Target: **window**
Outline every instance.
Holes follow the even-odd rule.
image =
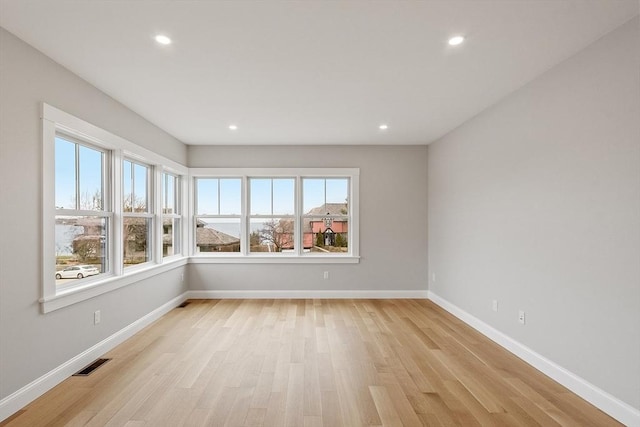
[[[249,231],[250,229],[249,252],[276,253],[294,253],[296,248],[295,205],[295,180],[291,178],[249,178],[250,202]]]
[[[184,211],[181,184],[189,169],[181,165],[53,107],[43,103],[42,110],[43,152],[42,207],[42,310],[46,313],[84,300],[186,264],[181,245],[184,226],[182,219]]]
[[[163,257],[167,257],[175,255],[181,254],[181,203],[180,180],[178,176],[166,172],[162,174],[162,251]]]
[[[347,253],[349,245],[349,178],[303,178],[303,211],[302,222],[304,248],[312,252],[329,253]]]
[[[73,138],[60,133],[55,136],[55,204],[56,208],[55,223],[55,287],[66,287],[77,284],[76,280],[107,273],[111,270],[109,260],[110,235],[109,230],[113,215],[109,208],[111,204],[108,195],[106,172],[106,165],[109,158],[109,152],[78,141]]]
[[[150,200],[150,167],[130,160],[123,160],[123,193],[122,202],[123,222],[122,243],[124,268],[151,261],[153,219]]]
[[[240,252],[241,246],[241,215],[242,195],[240,178],[196,178],[196,184],[195,247],[196,253],[203,252]]]
[[[194,211],[194,254],[207,258],[197,258],[196,262],[242,262],[358,262],[358,236],[357,229],[358,207],[357,200],[359,173],[356,169],[192,169],[195,196]],[[220,257],[220,252],[227,252],[226,256]]]

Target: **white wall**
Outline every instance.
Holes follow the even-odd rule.
[[[426,180],[427,146],[382,147],[375,146],[293,147],[289,146],[219,147],[189,146],[187,163],[192,167],[360,167],[360,250],[361,260],[359,264],[305,265],[295,264],[189,264],[189,282],[191,290],[281,290],[322,291],[326,290],[351,291],[371,290],[376,291],[426,291],[427,283],[426,249],[427,227],[425,219],[427,211]],[[330,280],[324,280],[322,271],[330,271]]]
[[[41,265],[41,188],[42,176],[40,103],[45,102],[178,162],[186,164],[186,146],[173,138],[4,30],[0,29],[0,222],[3,226],[0,241],[0,400],[184,292],[180,277],[183,267],[121,289],[45,315],[39,312]],[[93,327],[93,312],[101,309],[102,323]]]
[[[431,291],[635,408],[640,408],[640,34],[636,18],[540,77],[429,147],[428,172],[429,210],[429,265],[437,280],[430,282]],[[517,324],[517,310],[526,309],[526,326]],[[491,312],[491,299],[499,299],[499,312]]]

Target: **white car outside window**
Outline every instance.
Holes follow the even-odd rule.
[[[90,265],[79,265],[77,266],[71,266],[64,269],[56,272],[56,279],[65,279],[76,278],[81,279],[90,276],[99,274],[99,270],[95,267]]]

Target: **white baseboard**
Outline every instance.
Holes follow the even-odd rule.
[[[529,364],[620,422],[630,427],[640,427],[640,410],[629,405],[548,359],[489,325],[453,304],[428,290],[428,298],[436,304],[520,358]]]
[[[0,422],[13,414],[73,374],[135,334],[168,312],[187,299],[186,292],[166,303],[112,335],[35,380],[8,396],[0,400]]]
[[[188,298],[193,299],[426,299],[428,295],[426,290],[236,290],[191,290],[187,292]]]

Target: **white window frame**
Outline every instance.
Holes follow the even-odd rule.
[[[189,173],[189,193],[192,199],[189,205],[189,215],[192,225],[189,230],[189,247],[190,263],[311,263],[316,264],[359,263],[359,168],[190,168]],[[302,247],[301,219],[305,216],[302,210],[302,178],[348,178],[350,186],[349,219],[349,233],[348,252],[331,254],[304,253]],[[249,178],[292,178],[296,179],[295,188],[295,227],[294,238],[296,239],[295,252],[286,254],[248,253],[249,242],[248,223],[251,216],[249,210]],[[241,236],[241,253],[197,253],[195,249],[195,230],[196,206],[195,197],[196,191],[195,178],[238,178],[242,177]]]
[[[185,255],[183,242],[179,256],[162,259],[161,242],[157,238],[158,233],[162,233],[160,215],[161,217],[159,186],[161,171],[166,170],[181,177],[180,182],[187,183],[188,169],[184,166],[43,102],[41,111],[42,127],[42,202],[42,253],[41,304],[41,311],[45,313],[65,307],[134,283],[186,264],[189,260]],[[110,194],[103,197],[111,202],[111,209],[109,257],[110,271],[89,280],[80,280],[78,284],[58,287],[55,282],[55,216],[64,214],[55,209],[55,139],[57,134],[68,136],[81,143],[104,150],[109,153],[110,161],[106,168],[111,182],[103,183]],[[122,212],[122,166],[124,157],[151,166],[153,172],[151,176],[153,192],[150,196],[151,204],[150,213],[153,217],[154,227],[152,233],[155,238],[152,244],[152,261],[139,266],[123,269],[122,250],[123,217]],[[182,196],[181,212],[187,212],[187,199]],[[186,236],[187,224],[182,221],[182,235]],[[87,215],[95,216],[96,212],[88,210]],[[186,187],[184,183],[181,192],[184,196]]]
[[[102,147],[92,144],[88,141],[74,136],[60,130],[55,132],[54,139],[59,138],[76,145],[76,188],[75,192],[76,202],[76,209],[67,208],[55,209],[55,217],[64,216],[99,217],[107,219],[107,228],[106,232],[107,246],[107,264],[106,271],[96,276],[91,276],[83,278],[79,284],[84,285],[92,283],[109,274],[113,271],[113,263],[112,259],[113,253],[113,234],[112,230],[113,226],[114,213],[112,199],[112,192],[110,187],[111,177],[111,159],[112,155],[111,151]],[[79,192],[78,183],[79,178],[78,173],[79,152],[77,147],[83,146],[103,153],[102,168],[103,166],[102,181],[102,197],[103,209],[99,210],[80,209],[79,202],[81,195]],[[56,285],[57,289],[63,290],[68,288],[72,288],[77,285],[73,283],[67,283],[60,286]],[[55,140],[54,142],[54,158],[55,156]]]
[[[190,252],[197,255],[201,254],[205,255],[209,254],[233,256],[239,254],[236,252],[227,252],[223,253],[215,252],[197,252],[196,229],[197,222],[199,218],[210,219],[236,219],[240,220],[241,240],[241,253],[243,253],[242,240],[243,231],[245,227],[245,223],[241,214],[220,214],[220,179],[238,179],[241,183],[241,212],[245,211],[245,198],[243,197],[244,191],[243,184],[243,180],[241,176],[226,176],[222,177],[206,176],[198,176],[189,179],[193,184],[191,193],[193,194],[193,209],[194,215],[189,215],[192,219],[192,248]],[[218,214],[198,214],[196,208],[198,201],[197,186],[196,182],[198,178],[205,179],[218,179]]]
[[[252,256],[276,257],[291,256],[290,253],[270,253],[266,252],[262,253],[250,253],[250,228],[252,219],[260,220],[291,219],[293,222],[294,231],[293,236],[294,249],[293,253],[298,256],[302,253],[301,245],[302,240],[299,228],[299,222],[297,214],[299,194],[296,190],[299,184],[299,177],[293,176],[257,176],[253,175],[246,177],[247,206],[246,213],[247,226],[243,230],[247,236],[244,254]],[[293,179],[294,183],[294,213],[289,215],[281,215],[273,214],[273,179]],[[251,214],[251,187],[250,183],[252,179],[271,179],[271,214]]]

